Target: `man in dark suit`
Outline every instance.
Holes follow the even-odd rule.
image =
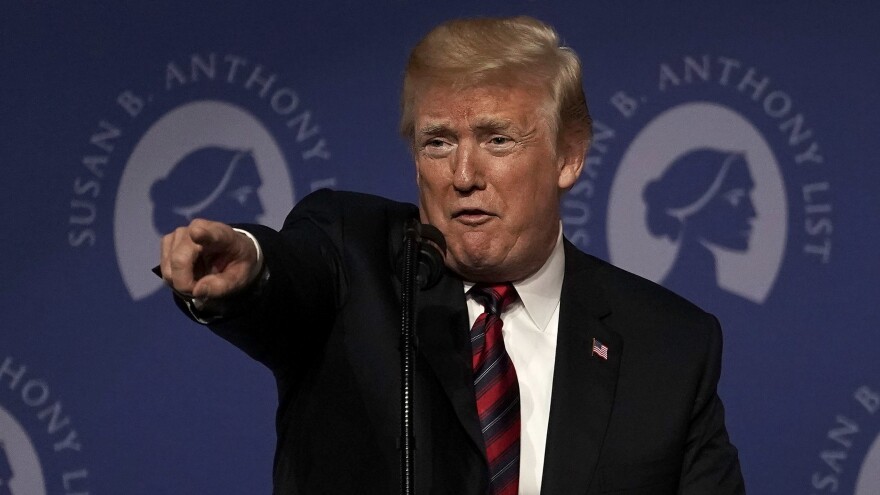
[[[720,372],[721,334],[715,318],[662,288],[580,252],[561,236],[559,200],[580,175],[591,134],[577,56],[559,45],[555,31],[532,18],[451,21],[431,31],[412,52],[404,81],[402,131],[413,147],[420,194],[419,207],[360,194],[323,191],[307,197],[294,208],[280,232],[254,225],[232,227],[200,219],[163,238],[162,273],[187,312],[273,370],[279,388],[275,494],[348,493],[388,494],[398,492],[399,339],[400,304],[396,272],[405,223],[414,217],[438,227],[447,240],[446,271],[438,284],[419,294],[416,331],[415,412],[417,494],[526,494],[633,493],[735,494],[744,492],[736,451],[728,439],[716,387]]]

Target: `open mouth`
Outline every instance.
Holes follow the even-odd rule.
[[[475,226],[483,224],[491,220],[495,215],[480,209],[463,209],[453,213],[452,218],[468,226]]]

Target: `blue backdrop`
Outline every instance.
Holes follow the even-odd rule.
[[[3,233],[0,350],[0,485],[11,479],[12,494],[127,493],[269,493],[275,398],[271,373],[177,312],[149,269],[157,260],[159,231],[193,213],[278,226],[293,203],[319,186],[355,190],[415,200],[414,172],[406,147],[396,133],[400,80],[408,50],[433,24],[456,16],[530,14],[552,23],[583,59],[587,95],[597,127],[585,174],[563,203],[566,234],[583,249],[677,290],[718,315],[725,329],[724,375],[720,387],[751,494],[880,494],[880,346],[878,342],[880,170],[873,146],[880,131],[878,8],[867,2],[730,2],[723,5],[675,2],[323,2],[30,2],[10,0],[0,12],[0,91]],[[700,212],[710,216],[703,231],[678,232],[677,221]]]

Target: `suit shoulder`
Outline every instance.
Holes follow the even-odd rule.
[[[571,256],[572,265],[581,268],[573,274],[589,297],[578,294],[579,303],[589,305],[603,305],[602,312],[593,312],[607,328],[621,337],[625,351],[635,363],[652,363],[663,376],[678,373],[694,376],[702,374],[707,364],[716,362],[720,355],[723,338],[720,325],[717,319],[691,302],[658,284],[575,249]],[[569,263],[568,250],[565,264]]]
[[[659,321],[699,322],[705,325],[708,320],[713,327],[717,325],[714,317],[687,299],[658,284],[577,249],[572,246],[565,253],[573,258],[572,265],[582,272],[600,287],[604,298],[612,311],[616,313],[626,312],[651,318],[655,318]]]
[[[382,211],[388,211],[406,213],[411,213],[417,209],[413,204],[396,201],[372,194],[347,191],[338,191],[327,189],[320,189],[304,197],[295,207],[293,211],[301,210],[322,211],[334,211],[341,213],[358,215],[359,214],[365,215]]]
[[[370,224],[378,220],[398,221],[415,216],[418,211],[414,204],[399,202],[375,195],[355,192],[321,189],[304,197],[292,210],[285,221],[285,228],[303,219],[323,224],[342,224],[356,225],[362,223]]]

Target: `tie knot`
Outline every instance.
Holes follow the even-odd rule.
[[[486,312],[495,315],[499,315],[513,302],[517,299],[517,293],[511,283],[505,283],[501,284],[476,284],[467,292],[478,302],[484,306]]]

